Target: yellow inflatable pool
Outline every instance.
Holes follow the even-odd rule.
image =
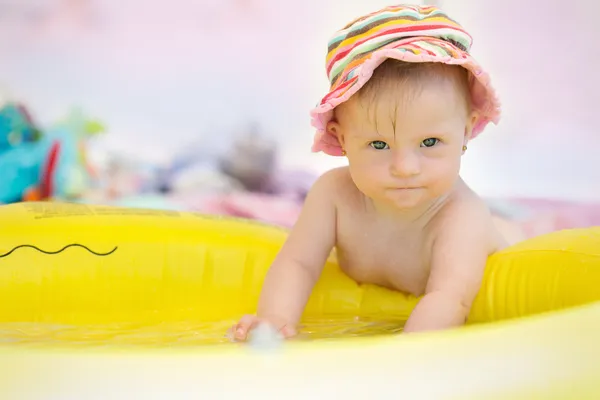
[[[25,203],[0,207],[0,366],[0,397],[4,399],[103,399],[272,398],[369,398],[452,399],[600,399],[600,258],[600,228],[561,231],[523,242],[491,257],[467,326],[455,330],[415,335],[397,335],[416,302],[416,298],[374,286],[356,284],[338,269],[333,253],[305,311],[301,336],[267,352],[246,345],[230,343],[224,332],[241,315],[255,310],[264,275],[287,234],[285,230],[251,221],[187,213],[54,203]]]

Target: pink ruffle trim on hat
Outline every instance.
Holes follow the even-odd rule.
[[[331,156],[342,156],[342,149],[337,137],[326,132],[326,125],[332,118],[334,108],[346,101],[360,89],[371,77],[375,69],[384,61],[389,58],[407,62],[438,62],[455,65],[460,65],[469,70],[474,78],[471,89],[471,95],[473,107],[479,114],[479,118],[474,127],[471,138],[478,136],[490,122],[497,124],[500,118],[501,111],[500,104],[495,91],[491,84],[489,74],[485,72],[470,54],[465,58],[459,59],[448,56],[442,57],[425,54],[416,55],[411,52],[402,52],[395,48],[385,48],[373,52],[372,56],[362,64],[360,74],[356,82],[339,98],[333,98],[311,110],[311,125],[317,129],[312,148],[313,153],[321,151]]]

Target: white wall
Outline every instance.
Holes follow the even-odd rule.
[[[105,119],[112,129],[106,145],[159,157],[201,136],[207,146],[222,146],[227,134],[255,118],[283,144],[283,163],[322,170],[344,161],[308,152],[313,138],[308,113],[327,88],[323,64],[327,39],[334,31],[356,16],[390,3],[382,0],[307,0],[299,3],[271,0],[181,0],[170,2],[127,0],[116,2],[75,0],[31,1],[5,0],[0,6],[0,79],[14,94],[27,100],[39,118],[47,122],[63,114],[68,106],[76,104]],[[599,8],[593,0],[565,2],[444,0],[442,6],[471,31],[475,38],[474,53],[492,73],[506,110],[500,126],[491,128],[469,146],[463,170],[465,178],[484,195],[527,195],[600,199],[599,137],[596,120],[600,89],[599,77],[591,73],[600,69],[600,47],[594,38],[597,28],[592,20]],[[22,15],[28,4],[37,12],[37,22],[25,24]]]

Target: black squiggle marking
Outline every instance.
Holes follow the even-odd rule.
[[[86,246],[77,243],[73,243],[68,245],[57,251],[46,251],[39,248],[33,245],[21,245],[17,246],[11,250],[4,254],[0,254],[0,259],[8,256],[17,250],[21,248],[31,248],[48,255],[55,255],[60,253],[71,247],[80,247],[97,256],[107,256],[112,254],[119,248],[116,246],[110,251],[106,253],[99,253],[92,250]]]

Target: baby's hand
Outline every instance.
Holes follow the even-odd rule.
[[[248,339],[249,333],[259,325],[264,323],[269,325],[280,333],[285,339],[295,336],[297,333],[296,328],[278,318],[260,318],[254,315],[246,315],[241,318],[239,322],[230,329],[231,336],[237,341],[245,341]]]

